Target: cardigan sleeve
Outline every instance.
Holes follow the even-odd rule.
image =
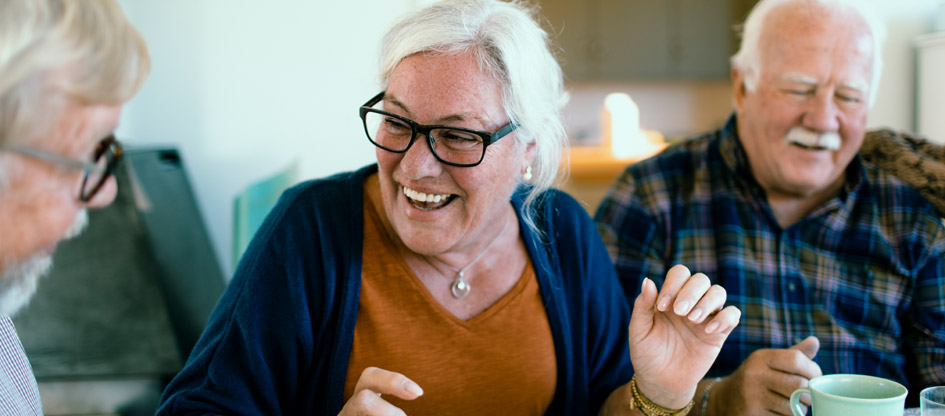
[[[304,322],[305,314],[298,295],[301,289],[288,273],[283,263],[284,254],[276,242],[279,233],[275,211],[251,244],[211,316],[207,326],[183,369],[168,386],[160,404],[158,415],[211,414],[256,414],[283,415],[292,413],[292,398],[296,396],[300,368],[309,367],[312,341],[311,325]]]
[[[575,359],[581,359],[575,370],[576,377],[585,379],[589,407],[585,410],[575,409],[578,414],[596,414],[607,398],[618,387],[630,381],[633,372],[629,354],[629,329],[630,311],[626,297],[621,289],[612,263],[594,223],[583,208],[569,196],[559,194],[555,210],[556,214],[554,241],[561,256],[562,274],[574,339]]]
[[[157,415],[236,414],[292,415],[301,414],[336,414],[340,409],[347,351],[343,347],[351,342],[343,336],[353,325],[357,294],[350,277],[360,275],[360,230],[363,226],[360,193],[360,175],[351,175],[350,179],[301,184],[285,192],[252,240],[225,292],[212,313],[206,328],[181,372],[170,382],[161,399]]]

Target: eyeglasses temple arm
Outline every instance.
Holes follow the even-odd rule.
[[[9,147],[9,149],[16,152],[33,157],[49,161],[58,164],[81,170],[90,173],[96,173],[100,174],[105,172],[107,168],[88,162],[84,162],[68,158],[28,147],[17,145],[13,145]]]

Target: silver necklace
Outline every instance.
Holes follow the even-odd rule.
[[[458,275],[451,285],[451,292],[454,298],[461,299],[465,298],[471,290],[471,287],[468,282],[464,280],[464,272],[470,267],[483,257],[486,252],[495,244],[508,227],[509,221],[507,217],[505,224],[502,229],[479,255],[464,267],[460,269],[455,268],[433,256],[428,256],[450,270]],[[421,256],[426,260],[427,256]]]

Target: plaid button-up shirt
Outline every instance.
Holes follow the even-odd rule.
[[[645,275],[660,284],[671,265],[684,264],[694,273],[703,272],[727,290],[728,302],[742,309],[741,323],[729,337],[708,375],[721,377],[734,371],[753,351],[764,348],[787,348],[812,334],[819,338],[821,347],[815,359],[824,373],[853,373],[875,375],[899,381],[913,392],[926,385],[945,385],[945,228],[934,208],[915,191],[888,174],[856,157],[848,168],[845,188],[798,223],[783,230],[777,223],[761,187],[753,178],[738,137],[734,115],[721,130],[674,145],[655,157],[628,167],[612,186],[595,217],[629,299],[635,299]]]

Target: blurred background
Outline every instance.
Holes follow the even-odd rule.
[[[89,240],[62,247],[55,274],[41,284],[37,300],[15,321],[40,382],[47,414],[94,413],[149,414],[164,383],[179,369],[261,214],[282,188],[297,181],[355,169],[374,161],[374,147],[365,139],[356,108],[379,91],[376,62],[380,37],[396,19],[430,0],[306,1],[193,0],[120,1],[130,20],[143,33],[152,57],[152,73],[142,90],[126,107],[116,137],[138,150],[123,177],[123,195],[109,213],[92,218]],[[666,142],[719,126],[732,111],[728,59],[738,45],[733,27],[742,21],[754,0],[539,0],[545,26],[551,34],[566,74],[571,103],[564,113],[572,143],[571,176],[560,185],[578,196],[592,212],[607,185],[625,165],[653,153]],[[941,110],[945,93],[945,13],[945,0],[862,0],[874,3],[888,27],[883,78],[868,125],[914,131],[945,141]],[[88,370],[89,356],[66,357],[67,346],[95,336],[103,343],[124,344],[135,353],[122,364],[139,363],[112,376],[101,368],[119,366],[113,362]],[[629,143],[629,154],[613,155],[610,146],[617,140],[606,121],[629,117],[603,108],[606,97],[621,92],[619,108],[634,108],[648,143]],[[111,274],[87,266],[90,247],[120,244],[126,240],[124,258]],[[90,275],[96,275],[110,302],[68,287],[80,285]],[[77,324],[75,311],[103,305],[103,312]],[[92,346],[102,363],[123,353]],[[121,257],[99,250],[97,259]],[[43,336],[44,332],[62,335],[54,340]],[[118,332],[128,339],[112,342]],[[134,326],[146,320],[151,329]]]
[[[376,60],[380,38],[396,18],[430,0],[371,0],[358,2],[285,0],[263,3],[245,0],[163,0],[159,2],[122,1],[126,14],[145,36],[154,61],[151,77],[127,107],[116,135],[130,144],[174,145],[180,150],[225,274],[232,274],[232,206],[234,197],[250,184],[297,163],[299,178],[318,177],[359,167],[374,160],[374,149],[363,136],[356,108],[379,91]],[[731,111],[728,58],[736,48],[733,26],[742,21],[754,0],[542,0],[537,3],[546,9],[546,24],[558,46],[572,99],[566,113],[571,137],[577,142],[594,142],[599,134],[599,111],[606,94],[617,91],[628,92],[640,109],[641,127],[661,132],[666,138],[687,135],[719,125]],[[916,130],[916,37],[935,31],[943,0],[871,0],[885,19],[889,33],[884,53],[885,67],[878,98],[869,118],[870,125]]]

